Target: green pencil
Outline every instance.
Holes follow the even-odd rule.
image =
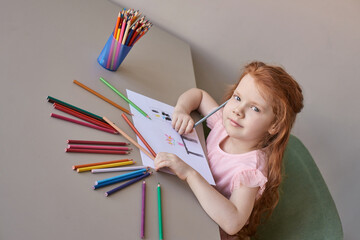
[[[143,115],[148,118],[151,119],[147,113],[146,113],[142,110],[134,103],[121,93],[114,87],[104,79],[105,78],[100,77],[100,80],[116,93],[127,102]]]
[[[157,187],[158,203],[158,211],[159,227],[159,240],[163,240],[163,235],[162,220],[162,216],[161,199],[161,192],[160,183],[158,183]]]

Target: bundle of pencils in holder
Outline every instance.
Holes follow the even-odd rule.
[[[141,16],[139,10],[135,11],[131,9],[126,10],[124,9],[119,12],[114,30],[110,36],[104,47],[97,60],[101,66],[107,69],[112,71],[116,71],[127,55],[136,42],[149,30],[152,25],[149,21],[145,19],[145,16]]]

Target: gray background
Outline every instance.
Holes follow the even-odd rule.
[[[291,1],[279,0],[272,1],[258,0],[223,1],[203,0],[192,1],[156,0],[115,0],[119,5],[129,8],[140,9],[157,25],[189,43],[191,47],[197,86],[206,90],[220,103],[224,87],[236,81],[241,67],[246,63],[253,60],[259,60],[284,66],[297,80],[303,88],[305,97],[305,107],[297,120],[293,133],[300,138],[311,153],[323,176],[335,201],[342,221],[346,239],[358,239],[358,225],[360,221],[360,208],[358,207],[360,187],[358,173],[360,165],[357,149],[358,145],[360,114],[358,104],[360,100],[359,90],[360,56],[360,27],[360,2],[355,0],[345,0],[341,1],[331,0],[326,1],[314,0]]]

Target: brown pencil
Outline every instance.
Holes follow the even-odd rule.
[[[73,83],[74,83],[86,90],[100,98],[105,101],[117,108],[130,115],[132,115],[129,110],[126,109],[119,105],[107,98],[95,91],[83,84],[76,80],[74,80]]]

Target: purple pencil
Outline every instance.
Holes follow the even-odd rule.
[[[146,190],[146,183],[147,182],[143,181],[142,186],[142,199],[141,216],[141,234],[140,234],[142,239],[146,236],[144,236],[145,234],[145,206]]]
[[[123,184],[105,193],[105,197],[106,195],[107,197],[116,192],[134,183],[139,181],[144,178],[148,177],[151,173],[148,172],[144,174]]]

